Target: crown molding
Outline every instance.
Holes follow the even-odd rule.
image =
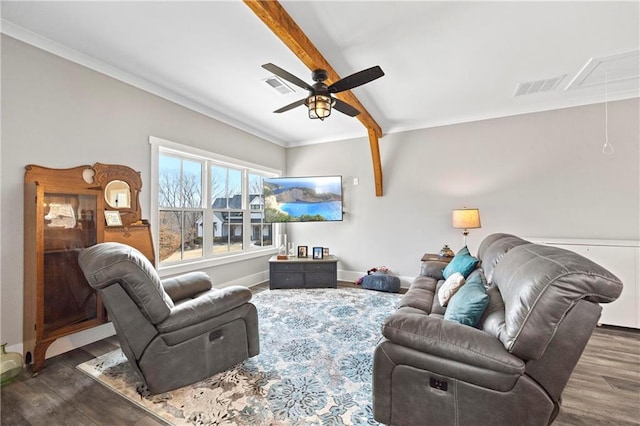
[[[115,79],[199,113],[233,127],[283,147],[287,147],[288,143],[272,135],[234,119],[198,101],[179,94],[161,85],[135,75],[101,61],[16,25],[2,18],[0,22],[0,32],[4,34],[42,50]]]

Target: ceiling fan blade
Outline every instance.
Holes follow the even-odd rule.
[[[296,107],[304,104],[306,100],[306,98],[299,100],[294,102],[279,109],[274,111],[274,113],[280,113],[285,112],[292,109]]]
[[[361,112],[349,104],[339,99],[335,98],[335,103],[333,107],[335,109],[347,115],[352,117],[357,116]]]
[[[290,73],[283,69],[271,63],[262,65],[263,68],[284,79],[306,90],[313,91],[313,87],[308,84],[299,78]]]
[[[328,91],[331,93],[338,93],[347,90],[349,90],[372,81],[385,75],[380,66],[376,66],[366,69],[348,76],[328,86]]]

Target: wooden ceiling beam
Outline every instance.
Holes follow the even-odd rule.
[[[282,40],[285,44],[310,70],[323,69],[327,71],[328,77],[326,83],[329,85],[341,79],[337,73],[278,1],[243,0],[246,5],[259,17],[276,36]],[[383,136],[382,129],[351,91],[346,91],[336,94],[337,97],[351,105],[361,112],[355,117],[367,128],[372,155],[376,196],[382,196],[382,171],[378,140]]]
[[[373,129],[367,129],[369,138],[370,145],[373,164],[373,168],[375,188],[375,194],[380,197],[383,196],[383,178],[382,171],[380,154],[378,141],[378,137]]]

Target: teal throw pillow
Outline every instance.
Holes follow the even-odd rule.
[[[475,274],[450,298],[444,317],[445,319],[459,322],[459,323],[471,326],[475,326],[481,318],[489,303],[489,297],[482,282],[482,278],[480,274]]]
[[[460,250],[443,270],[443,275],[446,280],[448,278],[456,272],[461,273],[466,280],[469,275],[476,267],[479,261],[478,259],[470,255],[469,249],[465,246]]]

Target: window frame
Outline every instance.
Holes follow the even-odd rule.
[[[159,203],[159,160],[161,154],[173,155],[179,158],[203,162],[202,169],[202,209],[204,213],[204,223],[210,223],[213,228],[213,217],[214,211],[211,198],[210,183],[210,169],[212,164],[242,171],[243,213],[243,251],[232,251],[222,254],[213,254],[213,239],[203,238],[203,252],[202,257],[191,259],[185,259],[161,265],[157,255],[157,268],[161,275],[168,275],[186,272],[199,268],[207,268],[274,254],[277,250],[274,239],[272,246],[264,248],[250,248],[250,240],[252,231],[251,214],[256,211],[251,209],[249,189],[249,174],[255,174],[267,176],[281,176],[280,170],[217,154],[211,152],[150,136],[149,141],[152,147],[150,217],[155,252],[159,254],[159,214],[161,210]],[[280,233],[281,224],[272,224],[272,239]],[[182,206],[181,210],[188,209]]]

